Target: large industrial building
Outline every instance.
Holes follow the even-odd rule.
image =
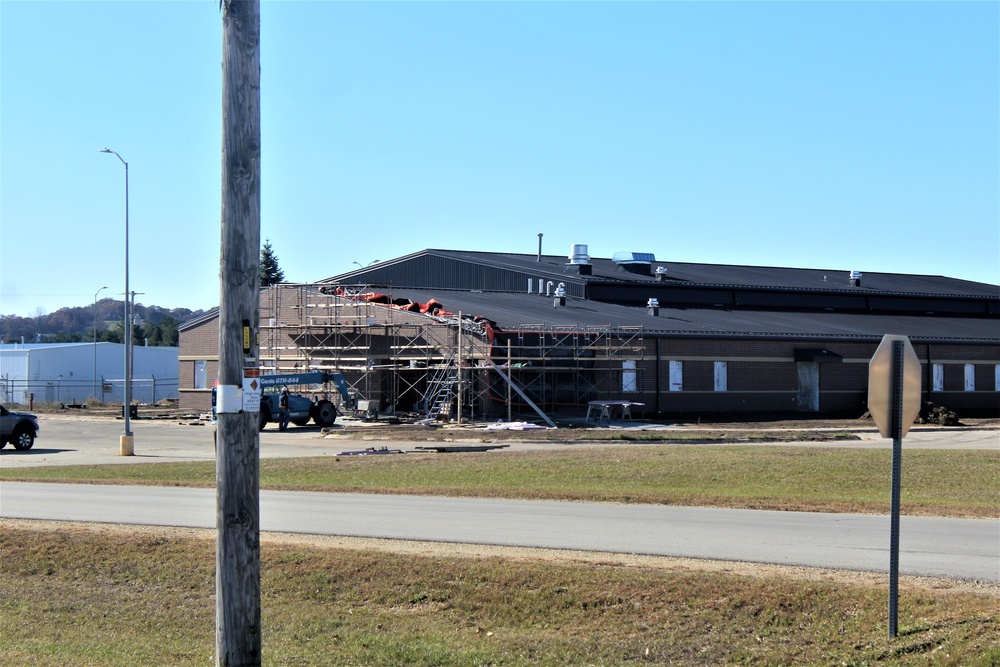
[[[7,404],[51,403],[82,404],[91,399],[106,403],[122,403],[124,395],[124,345],[120,343],[98,342],[65,343],[0,344],[0,402]],[[132,399],[141,403],[151,404],[164,399],[177,399],[178,347],[134,346],[132,350]]]
[[[650,252],[620,252],[609,258],[589,258],[586,245],[574,245],[566,256],[511,254],[429,249],[306,285],[284,285],[261,291],[260,362],[265,371],[336,370],[343,372],[359,398],[374,402],[385,412],[443,411],[478,419],[582,416],[592,401],[630,402],[632,414],[666,418],[714,413],[860,415],[866,410],[868,363],[884,334],[908,335],[922,363],[924,400],[950,408],[962,416],[1000,414],[1000,290],[998,286],[936,276],[830,270],[700,264],[660,261]],[[207,409],[218,360],[218,316],[213,312],[180,328],[180,405],[188,409]]]

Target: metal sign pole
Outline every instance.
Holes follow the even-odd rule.
[[[891,519],[889,585],[889,627],[888,631],[890,639],[897,637],[898,595],[899,544],[902,433],[904,354],[904,342],[896,339],[892,345],[891,398],[892,408],[890,414],[893,443],[891,480]]]

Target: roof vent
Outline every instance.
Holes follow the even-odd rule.
[[[567,264],[566,270],[581,275],[592,275],[592,267],[589,261],[588,248],[587,244],[572,244],[569,259],[569,264]]]
[[[556,288],[554,293],[554,297],[553,306],[557,308],[560,307],[565,307],[566,303],[566,294],[565,283],[560,282]]]
[[[854,287],[861,287],[861,282],[862,274],[860,271],[852,270],[849,275],[849,284]]]
[[[655,277],[657,281],[661,282],[666,280],[668,271],[667,267],[661,265],[656,268],[655,273]]]
[[[619,252],[614,254],[613,259],[620,269],[639,275],[652,275],[652,263],[656,261],[655,256],[651,253],[627,252]]]
[[[569,256],[570,264],[589,264],[588,246],[585,244],[573,244],[571,247],[571,252]]]
[[[647,314],[653,316],[659,316],[659,303],[657,298],[652,297],[647,300]]]

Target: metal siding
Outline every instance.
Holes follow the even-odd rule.
[[[914,298],[872,295],[869,299],[869,306],[871,310],[904,312],[930,312],[977,315],[985,315],[989,309],[984,301],[971,299]]]
[[[345,284],[365,284],[390,286],[394,288],[455,289],[466,291],[501,292],[527,292],[527,282],[530,277],[536,287],[540,278],[554,283],[553,288],[560,282],[564,282],[568,296],[583,298],[585,294],[585,284],[560,280],[541,270],[537,273],[508,269],[432,255],[423,255],[404,262],[371,269],[362,275],[352,276]]]
[[[736,305],[744,307],[760,307],[829,308],[847,310],[864,310],[867,306],[866,296],[862,295],[848,295],[817,293],[807,294],[740,290],[736,294]]]

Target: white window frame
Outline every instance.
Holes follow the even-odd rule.
[[[726,361],[716,361],[713,363],[714,387],[714,391],[719,392],[724,392],[728,391],[728,366]]]
[[[678,360],[670,360],[668,364],[669,372],[669,391],[683,391],[683,362]]]
[[[207,360],[198,360],[194,362],[194,376],[193,381],[194,389],[207,389]]]
[[[637,371],[637,365],[635,360],[623,360],[622,365],[622,389],[623,393],[633,393],[638,392]]]
[[[944,391],[944,364],[938,363],[932,363],[932,391],[936,392],[940,392]]]

